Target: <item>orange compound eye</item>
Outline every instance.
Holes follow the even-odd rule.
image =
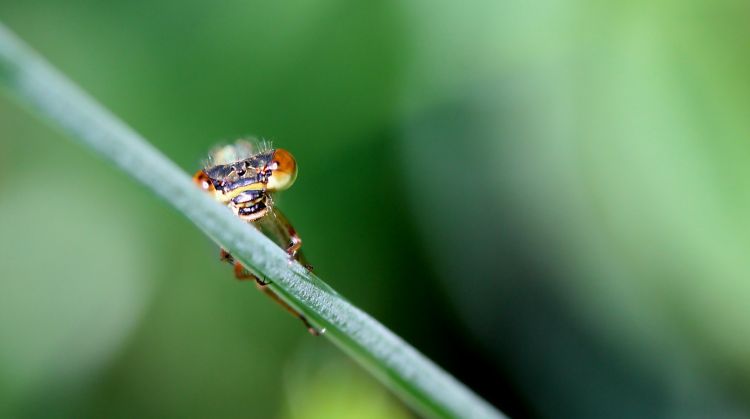
[[[200,170],[194,175],[193,180],[195,184],[205,191],[211,192],[215,192],[214,186],[210,178],[203,170]]]
[[[270,162],[267,166],[266,169],[271,171],[271,175],[268,179],[267,189],[270,191],[278,191],[286,189],[292,186],[296,179],[298,171],[296,162],[293,156],[287,151],[283,149],[276,149]]]

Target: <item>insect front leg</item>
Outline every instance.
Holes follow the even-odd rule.
[[[263,233],[286,251],[290,258],[299,262],[305,266],[308,270],[312,271],[312,266],[309,264],[301,251],[302,244],[302,240],[294,228],[281,211],[274,206],[267,215],[255,222],[256,227]]]
[[[319,336],[326,331],[325,329],[321,330],[316,329],[307,319],[303,314],[294,308],[279,297],[277,293],[267,286],[260,283],[256,283],[258,289],[276,302],[283,307],[290,313],[302,321],[305,326],[310,334],[314,336]]]
[[[263,286],[268,284],[268,282],[264,281],[244,267],[240,262],[234,260],[234,259],[223,247],[220,251],[220,260],[228,263],[233,265],[235,277],[239,280],[255,280],[257,284]]]
[[[301,320],[311,335],[318,336],[322,334],[324,330],[319,331],[311,325],[305,316],[288,304],[276,294],[273,290],[268,287],[268,283],[262,280],[244,267],[240,262],[234,260],[234,259],[226,250],[222,249],[220,251],[220,259],[234,265],[234,272],[237,279],[244,280],[255,279],[257,288],[293,315]]]

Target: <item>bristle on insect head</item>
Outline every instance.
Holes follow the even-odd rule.
[[[264,138],[259,139],[261,140],[257,140],[257,153],[267,153],[273,150],[273,146],[272,141]]]
[[[208,157],[204,162],[204,167],[213,167],[213,166],[230,164],[247,159],[260,154],[268,153],[273,150],[271,141],[264,139],[259,139],[252,137],[237,140],[232,144],[220,145],[213,148],[209,153]]]

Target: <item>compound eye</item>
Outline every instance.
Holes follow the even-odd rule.
[[[215,192],[215,188],[209,176],[202,170],[200,170],[194,175],[193,180],[195,184],[205,191],[211,192]]]
[[[289,188],[295,182],[297,175],[297,165],[293,156],[287,151],[283,149],[276,149],[269,164],[265,167],[272,172],[268,180],[267,189],[271,191],[277,191]]]

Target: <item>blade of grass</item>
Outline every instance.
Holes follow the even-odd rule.
[[[420,412],[432,417],[454,417],[495,418],[504,417],[501,413],[378,322],[343,298],[330,287],[297,263],[290,263],[285,252],[257,231],[234,216],[224,207],[196,188],[187,174],[139,135],[78,88],[35,53],[0,23],[0,85],[36,113],[64,130],[75,140],[113,162],[129,175],[138,180],[176,208],[219,245],[227,249],[244,264],[273,282],[271,286],[289,303],[304,313],[315,326],[328,330],[325,335]]]

